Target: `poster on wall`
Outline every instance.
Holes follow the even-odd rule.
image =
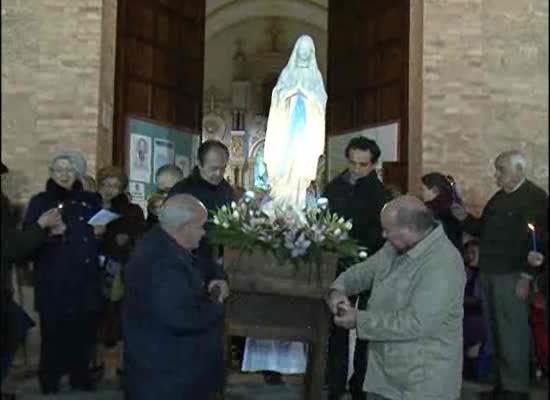
[[[151,178],[151,138],[149,137],[137,134],[131,134],[130,147],[131,160],[130,165],[130,179],[136,181],[149,182]]]
[[[133,201],[138,201],[145,200],[145,185],[144,183],[131,181],[129,185],[129,191]]]
[[[175,164],[182,170],[184,177],[188,176],[190,172],[190,163],[189,158],[183,155],[182,155],[177,154],[175,158]]]
[[[129,194],[133,196],[133,201],[145,210],[147,201],[158,189],[156,180],[154,175],[157,169],[164,165],[176,163],[188,175],[195,163],[197,149],[200,142],[200,136],[196,131],[183,127],[177,127],[135,117],[129,117],[127,121],[127,141],[128,145],[126,149],[127,171],[130,177]]]
[[[154,139],[154,167],[155,175],[158,169],[167,164],[174,164],[175,150],[174,144],[172,141],[161,139]]]

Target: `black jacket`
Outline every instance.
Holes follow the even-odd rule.
[[[131,251],[134,247],[137,241],[143,236],[145,229],[145,221],[142,209],[137,205],[130,203],[126,194],[122,193],[111,201],[111,211],[120,215],[122,217],[113,221],[107,225],[105,234],[102,239],[100,250],[101,254],[108,256],[117,261],[123,264],[127,263]],[[121,246],[118,245],[116,238],[118,234],[125,234],[129,236],[130,240],[129,242]]]
[[[327,186],[324,195],[328,199],[330,210],[347,219],[351,219],[353,224],[350,236],[359,242],[359,244],[368,248],[368,253],[372,254],[382,247],[384,241],[382,235],[382,231],[380,219],[380,213],[387,199],[382,182],[379,180],[375,171],[351,184],[349,180],[349,172],[345,171],[330,182]]]
[[[433,200],[425,203],[428,208],[432,211],[434,218],[440,222],[448,238],[462,255],[464,253],[463,238],[463,234],[461,224],[453,215],[450,208],[452,203],[452,199],[440,194]]]
[[[0,332],[2,351],[14,351],[17,344],[17,316],[13,310],[9,305],[13,300],[13,291],[11,285],[11,267],[14,262],[19,262],[31,257],[46,241],[48,237],[47,231],[43,229],[37,224],[30,225],[25,231],[17,229],[17,220],[14,210],[6,196],[2,192],[1,199],[1,225],[2,229],[1,250],[1,272],[0,295]]]
[[[83,191],[81,183],[77,180],[71,190],[64,189],[50,179],[46,186],[46,191],[38,194],[31,199],[24,220],[24,226],[29,227],[35,224],[42,213],[63,203],[62,216],[67,229],[62,237],[49,238],[46,243],[36,254],[34,258],[34,267],[36,275],[35,292],[35,300],[36,306],[42,317],[53,316],[73,317],[81,313],[96,312],[101,306],[100,278],[98,262],[98,242],[94,234],[93,229],[88,223],[89,219],[101,209],[101,200],[98,194]]]
[[[232,187],[225,179],[218,185],[213,185],[202,178],[199,171],[198,167],[195,167],[189,176],[175,185],[170,191],[168,197],[178,194],[189,194],[195,197],[203,203],[210,214],[224,205],[228,205],[236,198]],[[196,253],[202,257],[212,259],[213,253],[213,248],[208,242],[208,237],[209,223],[206,228],[207,233],[201,242],[199,248]]]
[[[476,218],[470,215],[463,223],[464,230],[480,238],[479,268],[484,273],[496,273],[533,272],[527,265],[527,255],[531,247],[532,239],[528,227],[528,223],[533,223],[539,235],[538,249],[546,249],[545,237],[541,233],[547,231],[548,205],[548,196],[543,190],[527,179],[517,190],[511,193],[507,193],[502,190],[498,191],[489,201],[483,211],[481,218]]]
[[[127,394],[131,400],[147,400],[206,399],[209,392],[213,392],[222,388],[224,370],[223,353],[223,305],[210,301],[207,291],[208,280],[204,274],[204,265],[200,259],[194,257],[163,230],[159,227],[154,227],[137,246],[127,267],[125,282],[126,297],[123,306],[125,345],[125,367]]]

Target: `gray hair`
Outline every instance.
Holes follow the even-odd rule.
[[[75,170],[76,174],[79,179],[86,175],[87,163],[82,153],[76,150],[63,150],[54,154],[49,163],[49,169],[51,173],[55,164],[58,160],[64,159],[69,161]]]
[[[176,195],[172,200],[184,200],[182,201],[170,201],[170,198],[162,205],[158,211],[158,217],[160,226],[166,229],[176,229],[183,225],[184,225],[191,221],[196,214],[198,207],[202,204],[192,202],[187,198],[193,198],[188,195]],[[175,199],[175,197],[181,198],[179,199]],[[194,197],[193,199],[198,202]]]
[[[526,172],[527,166],[527,160],[523,153],[517,150],[510,150],[512,151],[507,151],[500,154],[496,159],[504,159],[502,158],[508,159],[511,165],[515,168],[523,172]]]
[[[169,174],[174,177],[180,180],[184,178],[184,176],[183,172],[181,168],[174,164],[166,164],[158,169],[156,173],[156,178],[157,178],[162,174]]]

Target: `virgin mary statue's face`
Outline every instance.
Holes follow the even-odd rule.
[[[306,67],[310,64],[309,63],[312,53],[312,49],[311,44],[308,40],[303,40],[298,44],[297,53],[297,61],[299,66]]]

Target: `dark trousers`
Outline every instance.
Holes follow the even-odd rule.
[[[76,389],[87,387],[90,383],[88,373],[88,369],[93,356],[96,341],[97,323],[97,314],[84,313],[70,316],[42,315],[40,320],[41,336],[41,350],[40,355],[39,378],[43,392],[54,392],[59,390],[59,383],[61,378],[65,373],[69,373],[71,386]]]
[[[334,396],[339,395],[345,392],[348,372],[349,346],[349,330],[344,329],[336,326],[332,322],[329,344],[327,372],[327,377],[330,395]],[[353,356],[353,363],[354,371],[349,381],[351,395],[353,399],[364,399],[363,385],[367,368],[368,341],[356,339],[355,352]],[[365,309],[368,299],[369,293],[365,292],[360,294],[358,308]],[[355,304],[357,297],[350,297],[351,304]]]
[[[519,273],[512,274],[481,274],[483,297],[484,315],[488,329],[488,343],[492,361],[492,381],[507,391],[528,393],[530,380],[529,370],[530,364],[530,337],[528,319],[529,312],[528,301],[519,299],[515,294],[515,288],[519,278]]]

